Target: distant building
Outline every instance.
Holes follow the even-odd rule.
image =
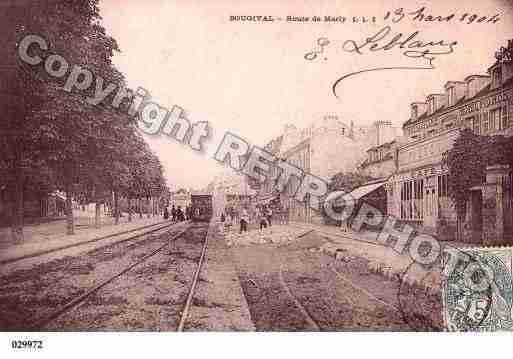
[[[223,173],[215,177],[215,178],[208,186],[213,197],[215,212],[214,210],[216,216],[220,216],[221,212],[231,213],[233,214],[241,212],[243,207],[249,209],[253,206],[257,191],[251,188],[247,178],[244,174],[236,172],[230,168],[227,168]]]
[[[191,192],[186,189],[182,188],[170,194],[170,206],[174,205],[176,207],[180,206],[183,210],[185,208],[191,204]]]
[[[309,127],[300,130],[293,125],[286,125],[282,134],[268,143],[263,149],[273,154],[280,160],[285,161],[301,169],[306,173],[310,173],[329,182],[334,175],[340,172],[354,172],[365,159],[365,150],[371,146],[375,146],[394,139],[400,130],[387,121],[376,121],[372,126],[365,128],[360,127],[356,128],[352,121],[348,124],[344,122],[336,115],[326,115],[312,123]],[[275,184],[273,180],[268,180],[258,186],[258,199],[263,203],[272,203],[276,206],[290,210],[290,220],[309,222],[318,222],[322,220],[320,214],[314,211],[305,203],[298,202],[292,198],[293,191],[299,184],[299,179],[292,177],[282,196],[274,190]]]
[[[398,136],[395,140],[384,143],[378,146],[373,146],[366,151],[367,157],[358,167],[358,171],[363,175],[369,176],[378,179],[386,179],[395,173],[397,169],[398,153],[398,149],[403,142],[403,138]]]
[[[29,223],[33,221],[37,221],[43,218],[53,218],[65,215],[64,214],[65,204],[65,195],[58,191],[55,191],[49,194],[41,196],[29,195],[25,195],[23,207],[24,207],[24,219]],[[9,226],[12,215],[12,200],[8,195],[8,187],[0,187],[0,226]]]

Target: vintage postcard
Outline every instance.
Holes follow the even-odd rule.
[[[3,0],[0,4],[1,50],[0,99],[0,331],[8,332],[12,351],[44,349],[44,340],[23,339],[14,332],[418,332],[512,332],[513,326],[513,3],[505,0],[385,1],[378,0],[266,1],[96,0]]]

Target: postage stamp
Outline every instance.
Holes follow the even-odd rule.
[[[450,273],[442,277],[442,295],[445,326],[449,331],[480,331],[513,330],[513,306],[512,255],[512,247],[502,248],[485,248],[451,249],[451,255],[456,255],[458,259]]]

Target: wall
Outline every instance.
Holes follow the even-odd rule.
[[[367,164],[361,168],[360,173],[364,175],[370,176],[377,179],[382,178],[387,178],[393,174],[396,169],[395,160],[393,157],[388,159],[379,161]]]

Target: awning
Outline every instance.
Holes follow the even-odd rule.
[[[387,181],[383,181],[374,183],[364,185],[355,189],[351,192],[348,194],[336,199],[335,201],[335,205],[343,205],[347,199],[352,199],[350,200],[356,201],[376,190],[386,184]]]
[[[359,199],[376,190],[386,184],[386,181],[382,181],[384,182],[381,182],[365,185],[357,188],[350,193],[350,194],[355,200],[359,200]]]
[[[269,196],[271,197],[266,197],[257,199],[257,203],[260,204],[267,204],[271,202],[273,200],[277,198],[277,196]]]
[[[60,199],[64,201],[66,200],[66,195],[63,193],[58,191],[54,191],[53,193],[52,191],[52,195],[53,195],[58,199]]]

